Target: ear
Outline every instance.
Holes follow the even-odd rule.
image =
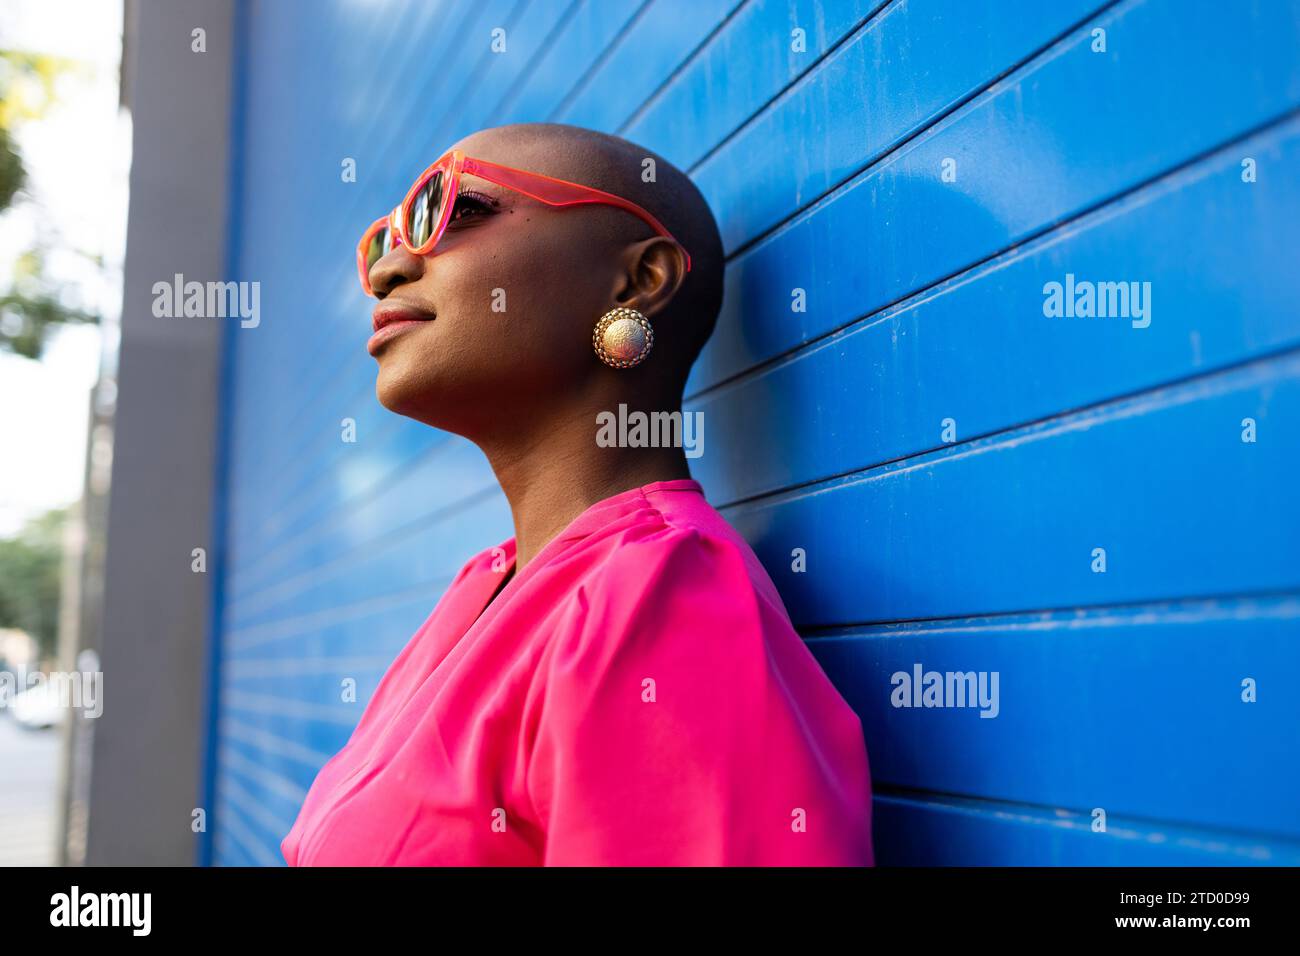
[[[685,257],[682,248],[666,237],[654,236],[649,239],[629,244],[624,254],[624,266],[615,295],[615,304],[639,311],[648,318],[663,310],[673,298],[684,281],[687,273]]]

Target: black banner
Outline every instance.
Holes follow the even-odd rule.
[[[75,933],[80,943],[152,938],[199,943],[276,940],[335,943],[417,934],[428,945],[471,937],[498,944],[510,933],[536,943],[585,937],[609,944],[691,928],[690,939],[759,937],[785,928],[806,940],[822,939],[830,928],[851,933],[868,949],[879,934],[908,934],[919,942],[954,938],[985,941],[1136,937],[1149,942],[1209,938],[1228,945],[1251,934],[1295,936],[1296,871],[1292,869],[755,869],[630,869],[602,870],[400,869],[386,870],[270,869],[85,868],[4,870],[3,939],[10,944],[32,937],[54,938]]]

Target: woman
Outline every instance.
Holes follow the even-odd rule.
[[[686,176],[658,156],[618,138],[558,124],[522,124],[485,130],[468,137],[418,178],[399,207],[368,229],[357,252],[362,285],[377,299],[369,348],[378,363],[377,397],[389,410],[469,438],[485,452],[511,507],[516,536],[471,558],[381,681],[349,741],[321,770],[281,851],[290,865],[871,865],[869,767],[860,724],[793,629],[780,598],[748,545],[704,499],[680,446],[609,447],[596,439],[599,419],[622,406],[647,413],[679,411],[686,377],[721,308],[723,254],[718,230],[705,201]]]

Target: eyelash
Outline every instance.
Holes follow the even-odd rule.
[[[496,201],[485,194],[469,190],[463,190],[458,193],[455,206],[452,215],[453,222],[463,218],[462,213],[467,211],[474,210],[481,212],[488,212],[493,211],[496,205]]]

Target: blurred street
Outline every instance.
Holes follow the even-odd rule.
[[[5,714],[0,712],[0,809],[0,866],[49,866],[55,863],[57,789],[60,733],[58,729],[26,730]]]

